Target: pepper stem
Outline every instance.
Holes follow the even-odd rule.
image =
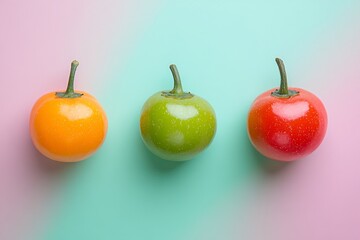
[[[288,89],[287,76],[286,74],[284,62],[279,58],[276,58],[275,60],[278,66],[281,78],[280,87],[280,88],[275,91],[271,93],[272,96],[280,98],[289,98],[293,96],[298,95],[299,93],[298,91],[290,90]]]
[[[75,98],[80,97],[84,94],[74,92],[74,82],[76,70],[79,64],[79,62],[75,60],[73,62],[72,60],[70,74],[66,91],[64,92],[57,92],[56,95],[57,97],[64,98]]]
[[[175,64],[171,64],[170,67],[170,69],[172,73],[174,81],[174,86],[172,90],[170,91],[163,91],[162,94],[163,96],[168,97],[181,99],[190,98],[194,96],[189,92],[184,92],[182,86],[180,77],[179,73]]]
[[[286,74],[285,67],[283,62],[280,58],[276,58],[275,60],[278,66],[280,72],[281,80],[279,92],[279,94],[286,95],[284,94],[288,94],[287,76]]]
[[[172,90],[169,92],[173,93],[182,94],[183,92],[180,76],[177,68],[175,64],[171,64],[170,67],[169,67],[172,73],[174,81],[174,86]]]

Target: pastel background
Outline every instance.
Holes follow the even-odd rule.
[[[172,1],[161,0],[45,1],[0,0],[0,110],[0,240],[70,240],[74,239],[175,240],[319,240],[360,240],[360,189],[359,124],[360,112],[358,92],[360,88],[360,2],[356,0],[303,0],[287,1],[283,0],[223,1],[192,0]],[[281,57],[286,64],[290,85],[307,89],[319,96],[327,107],[329,120],[328,132],[321,146],[310,156],[294,163],[281,164],[265,159],[254,150],[248,140],[246,132],[246,115],[251,102],[258,94],[278,85],[279,76],[274,57]],[[109,120],[108,136],[100,151],[86,161],[74,164],[55,163],[43,157],[33,148],[28,131],[28,120],[32,105],[43,93],[64,89],[68,78],[70,63],[74,59],[80,61],[75,86],[96,96],[106,110]],[[138,130],[140,110],[145,100],[155,92],[172,88],[172,78],[168,65],[176,62],[182,77],[184,89],[206,98],[215,108],[218,119],[217,135],[209,148],[193,160],[185,163],[166,162],[152,155],[143,145]]]

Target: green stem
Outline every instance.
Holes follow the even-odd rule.
[[[170,69],[172,73],[174,81],[174,86],[172,90],[170,91],[164,91],[162,92],[162,96],[167,97],[179,99],[184,99],[194,97],[192,96],[194,95],[189,92],[184,92],[182,86],[180,77],[179,73],[175,64],[171,64],[170,67]]]
[[[66,91],[64,92],[57,92],[56,95],[57,97],[64,98],[75,98],[80,97],[84,94],[74,92],[74,82],[76,70],[79,64],[79,62],[75,60],[73,62],[72,60],[70,74]]]
[[[182,94],[183,92],[180,76],[177,68],[175,64],[171,64],[170,67],[170,69],[172,73],[174,81],[174,86],[172,90],[170,91],[171,93]]]
[[[284,64],[282,60],[280,58],[276,58],[275,60],[278,66],[280,72],[281,80],[279,92],[279,94],[284,95],[288,94],[288,90],[287,77]]]
[[[282,98],[289,98],[293,96],[298,95],[299,93],[298,91],[290,90],[288,89],[287,76],[286,74],[284,62],[279,58],[276,58],[275,60],[278,66],[280,72],[281,80],[280,84],[280,88],[273,92],[272,93],[271,95],[275,97]]]

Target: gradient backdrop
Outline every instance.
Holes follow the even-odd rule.
[[[359,125],[360,111],[358,93],[360,89],[360,2],[356,0],[315,1],[311,0],[259,0],[247,1],[215,0],[147,1],[143,0],[61,1],[35,0],[31,1],[1,0],[0,5],[0,105],[1,109],[0,128],[0,240],[86,240],[109,239],[138,240],[263,240],[360,240],[360,129]],[[327,107],[329,120],[328,132],[322,144],[311,156],[293,163],[281,164],[265,159],[253,150],[246,133],[246,118],[248,109],[255,96],[279,84],[279,76],[274,57],[282,57],[286,64],[290,85],[307,89],[318,95]],[[87,91],[96,96],[106,110],[109,120],[108,136],[102,148],[92,157],[86,161],[74,164],[59,164],[44,158],[33,148],[28,132],[28,120],[32,105],[43,93],[64,89],[68,78],[70,63],[74,58],[80,62],[75,88]],[[206,98],[215,108],[218,119],[218,131],[212,145],[194,160],[184,163],[166,162],[149,153],[142,143],[138,129],[140,110],[146,99],[155,92],[172,88],[172,78],[168,65],[176,62],[182,77],[184,89]]]

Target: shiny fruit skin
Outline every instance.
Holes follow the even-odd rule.
[[[276,89],[270,90],[257,97],[250,108],[248,118],[248,135],[253,146],[262,154],[270,159],[282,161],[292,161],[306,156],[315,150],[321,143],[325,135],[327,127],[327,114],[323,103],[313,94],[305,90],[297,88],[292,88],[292,90],[299,91],[298,95],[287,98],[278,98],[271,95]]]
[[[150,151],[161,158],[168,160],[179,161],[189,160],[202,151],[210,144],[214,137],[216,130],[216,118],[214,110],[208,102],[200,97],[194,95],[190,98],[181,99],[163,96],[163,92],[158,92],[149,98],[145,103],[141,112],[140,125],[141,134],[143,141]]]
[[[32,109],[30,117],[30,133],[33,143],[37,150],[47,157],[53,160],[63,162],[75,162],[83,160],[92,155],[102,144],[106,136],[108,124],[105,112],[95,98],[88,93],[78,92],[85,94],[80,97],[74,98],[61,98],[57,97],[55,91],[44,95],[38,99]]]

